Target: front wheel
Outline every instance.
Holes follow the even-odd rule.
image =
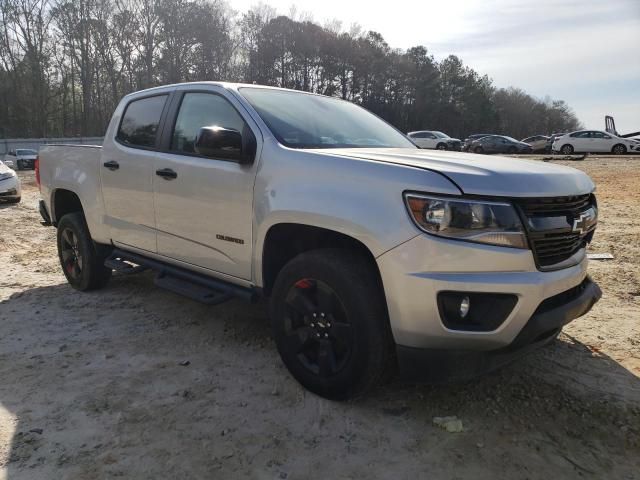
[[[508,153],[511,154],[516,154],[517,152],[517,148],[512,146],[510,148],[509,146]]]
[[[625,154],[627,150],[626,149],[625,145],[621,144],[616,144],[612,149],[612,153],[617,155],[621,155]]]
[[[482,154],[483,152],[483,148],[481,146],[477,146],[476,148],[475,146],[474,152],[477,154]]]
[[[57,242],[59,258],[63,272],[69,284],[74,288],[81,291],[87,291],[102,288],[108,283],[112,273],[111,269],[104,266],[105,259],[108,254],[108,247],[96,244],[92,241],[83,213],[76,212],[64,215],[58,223]]]
[[[357,252],[335,249],[322,249],[300,254],[288,263],[279,273],[271,295],[270,312],[273,333],[281,358],[293,377],[307,389],[321,396],[335,400],[342,400],[358,396],[383,380],[390,373],[393,363],[393,345],[382,287],[377,280],[378,276],[368,259]]]
[[[573,153],[574,151],[574,147],[573,149],[572,145],[566,144],[562,146],[560,150],[562,154],[569,155]]]
[[[439,143],[436,148],[438,150],[447,150],[447,145],[444,143]]]

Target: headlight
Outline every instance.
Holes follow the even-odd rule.
[[[419,194],[407,193],[404,198],[410,214],[417,226],[427,233],[443,237],[480,243],[524,249],[528,248],[526,239],[521,222],[513,206],[508,203],[426,196]]]

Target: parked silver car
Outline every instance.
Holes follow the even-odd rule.
[[[30,149],[11,149],[5,156],[5,163],[14,168],[18,170],[29,169],[35,169],[35,161],[38,154],[36,150]]]

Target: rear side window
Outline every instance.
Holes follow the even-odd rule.
[[[163,108],[166,102],[168,95],[160,95],[132,101],[128,104],[124,113],[116,138],[123,143],[131,146],[150,147],[155,146],[157,133]]]

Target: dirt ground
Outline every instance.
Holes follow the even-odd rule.
[[[472,478],[477,479],[516,478],[585,478],[640,479],[640,158],[592,157],[584,161],[565,163],[588,172],[597,183],[601,220],[591,252],[611,252],[616,259],[590,263],[591,274],[604,290],[603,298],[588,315],[568,326],[558,341],[497,372],[465,384],[438,386],[392,383],[353,403],[334,403],[305,392],[286,372],[271,340],[264,306],[233,301],[218,307],[208,307],[155,288],[150,274],[114,278],[107,289],[93,293],[77,293],[67,285],[57,262],[54,229],[41,227],[36,206],[38,195],[31,172],[20,172],[24,186],[23,202],[16,206],[0,205],[0,479],[191,478],[305,479],[310,478]],[[462,419],[465,431],[451,434],[433,425],[433,417],[449,415]]]

